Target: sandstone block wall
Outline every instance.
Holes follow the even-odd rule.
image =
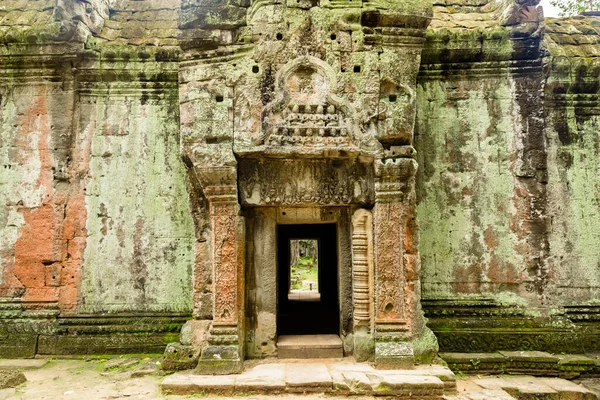
[[[163,351],[165,343],[176,340],[182,323],[191,317],[194,301],[198,312],[212,308],[211,271],[197,272],[208,252],[199,224],[207,202],[181,158],[179,113],[194,116],[193,102],[182,102],[182,48],[236,41],[232,32],[239,28],[242,36],[259,35],[244,28],[250,1],[231,2],[222,14],[210,14],[214,4],[175,0],[3,0],[0,9],[0,356],[32,356],[36,353],[49,354]],[[544,20],[536,1],[496,1],[435,0],[417,81],[415,144],[418,156],[417,201],[423,306],[443,351],[536,350],[580,352],[600,349],[600,136],[598,128],[600,111],[600,16]],[[355,26],[339,32],[340,44],[352,47],[349,33]],[[371,58],[367,51],[356,60],[346,60],[349,76],[353,66]],[[232,98],[228,94],[215,110],[227,114]],[[193,282],[193,276],[205,276],[205,282]],[[211,310],[195,318],[212,318]],[[316,4],[302,1],[307,10]],[[206,28],[199,37],[198,24]],[[237,130],[257,128],[240,125]]]
[[[441,351],[485,351],[510,349],[577,352],[592,351],[598,347],[598,277],[600,273],[600,238],[597,224],[599,209],[598,175],[599,135],[597,128],[598,84],[597,54],[599,20],[595,17],[542,20],[534,18],[535,2],[530,3],[526,19],[518,26],[510,18],[492,23],[489,5],[478,10],[478,17],[466,4],[454,10],[440,4],[431,26],[425,60],[421,70],[416,144],[420,169],[418,189],[423,279],[423,302],[430,325],[440,340]]]
[[[179,122],[175,34],[166,19],[175,27],[179,3],[153,2],[4,1],[0,10],[0,169],[0,319],[1,353],[8,355],[30,355],[34,352],[51,353],[161,351],[166,343],[175,339],[182,323],[191,312],[191,273],[193,257],[193,225],[186,188],[185,169],[179,155]]]

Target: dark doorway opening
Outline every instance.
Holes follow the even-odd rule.
[[[278,225],[278,311],[277,326],[279,335],[339,334],[338,271],[337,238],[336,225],[331,224]]]

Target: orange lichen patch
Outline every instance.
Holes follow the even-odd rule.
[[[498,246],[499,244],[498,236],[496,231],[495,230],[492,226],[488,226],[486,230],[484,232],[484,241],[488,248],[492,249]]]
[[[33,100],[27,108],[19,111],[16,125],[20,130],[15,136],[13,146],[17,149],[15,162],[27,168],[27,172],[35,177],[32,183],[33,188],[26,203],[34,206],[18,208],[23,217],[23,225],[19,230],[13,253],[5,256],[1,294],[10,293],[27,301],[60,301],[62,307],[70,309],[76,306],[79,273],[82,263],[86,234],[85,227],[86,213],[83,186],[73,182],[55,181],[54,174],[56,145],[53,141],[48,102],[52,97],[44,85],[32,96]],[[34,154],[39,160],[31,160]]]
[[[502,261],[499,257],[492,253],[490,259],[487,269],[486,275],[490,282],[499,283],[517,283],[521,282],[520,276],[516,271],[514,265]]]
[[[456,268],[453,275],[454,275],[453,279],[455,287],[457,292],[471,294],[480,292],[480,284],[482,280],[482,268],[480,264],[476,264],[470,266],[466,268]]]
[[[87,213],[85,205],[85,196],[82,189],[77,193],[71,195],[65,209],[64,228],[63,232],[64,236],[65,246],[60,274],[61,276],[61,287],[59,295],[59,302],[60,306],[63,311],[74,311],[77,304],[78,289],[81,279],[81,269],[86,243],[86,223]]]
[[[416,225],[413,220],[409,220],[405,227],[404,238],[405,252],[409,254],[417,254],[418,250],[416,243],[417,238],[415,235],[417,229]]]
[[[15,267],[14,272],[16,276],[23,285],[28,288],[44,286],[44,266],[52,263],[57,262],[54,251],[54,231],[53,227],[54,217],[51,205],[46,204],[36,209],[23,211],[23,215],[25,220],[25,226],[21,229],[20,236],[16,243],[15,250]]]
[[[410,281],[419,280],[418,272],[418,268],[419,256],[412,254],[405,254],[403,258],[404,260],[404,264],[405,280]]]
[[[59,252],[55,245],[56,230],[57,230],[55,207],[52,203],[52,157],[48,149],[49,145],[50,130],[47,113],[46,94],[46,87],[41,87],[29,108],[19,115],[18,125],[20,129],[15,141],[15,145],[24,151],[19,152],[18,162],[26,166],[31,151],[39,153],[38,187],[42,196],[41,205],[33,208],[22,208],[18,211],[23,215],[24,225],[21,229],[15,245],[15,255],[13,268],[11,272],[21,285],[25,287],[24,300],[51,301],[55,298],[55,285],[46,288],[46,267],[53,264],[60,259]],[[31,143],[36,143],[32,149]]]

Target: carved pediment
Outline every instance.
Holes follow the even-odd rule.
[[[260,140],[251,149],[247,147],[238,152],[264,153],[285,156],[290,154],[319,155],[335,150],[344,155],[350,155],[376,151],[380,148],[374,137],[369,138],[362,134],[357,113],[346,100],[336,95],[337,81],[335,72],[327,63],[315,57],[303,56],[290,62],[277,73],[276,78],[274,100],[265,106],[262,116]]]
[[[267,119],[263,127],[266,146],[285,147],[289,146],[298,147],[343,147],[349,150],[358,150],[354,140],[352,117],[354,113],[344,99],[335,96],[336,77],[331,67],[324,62],[314,57],[306,56],[292,61],[281,70],[278,75],[276,91],[278,95],[272,105],[267,107]]]

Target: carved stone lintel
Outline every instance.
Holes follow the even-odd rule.
[[[374,192],[373,187],[374,173],[372,165],[355,160],[309,159],[304,160],[294,159],[267,159],[263,160],[249,159],[239,159],[239,176],[240,198],[242,205],[250,206],[261,205],[336,205],[359,204],[372,204],[374,200]]]

